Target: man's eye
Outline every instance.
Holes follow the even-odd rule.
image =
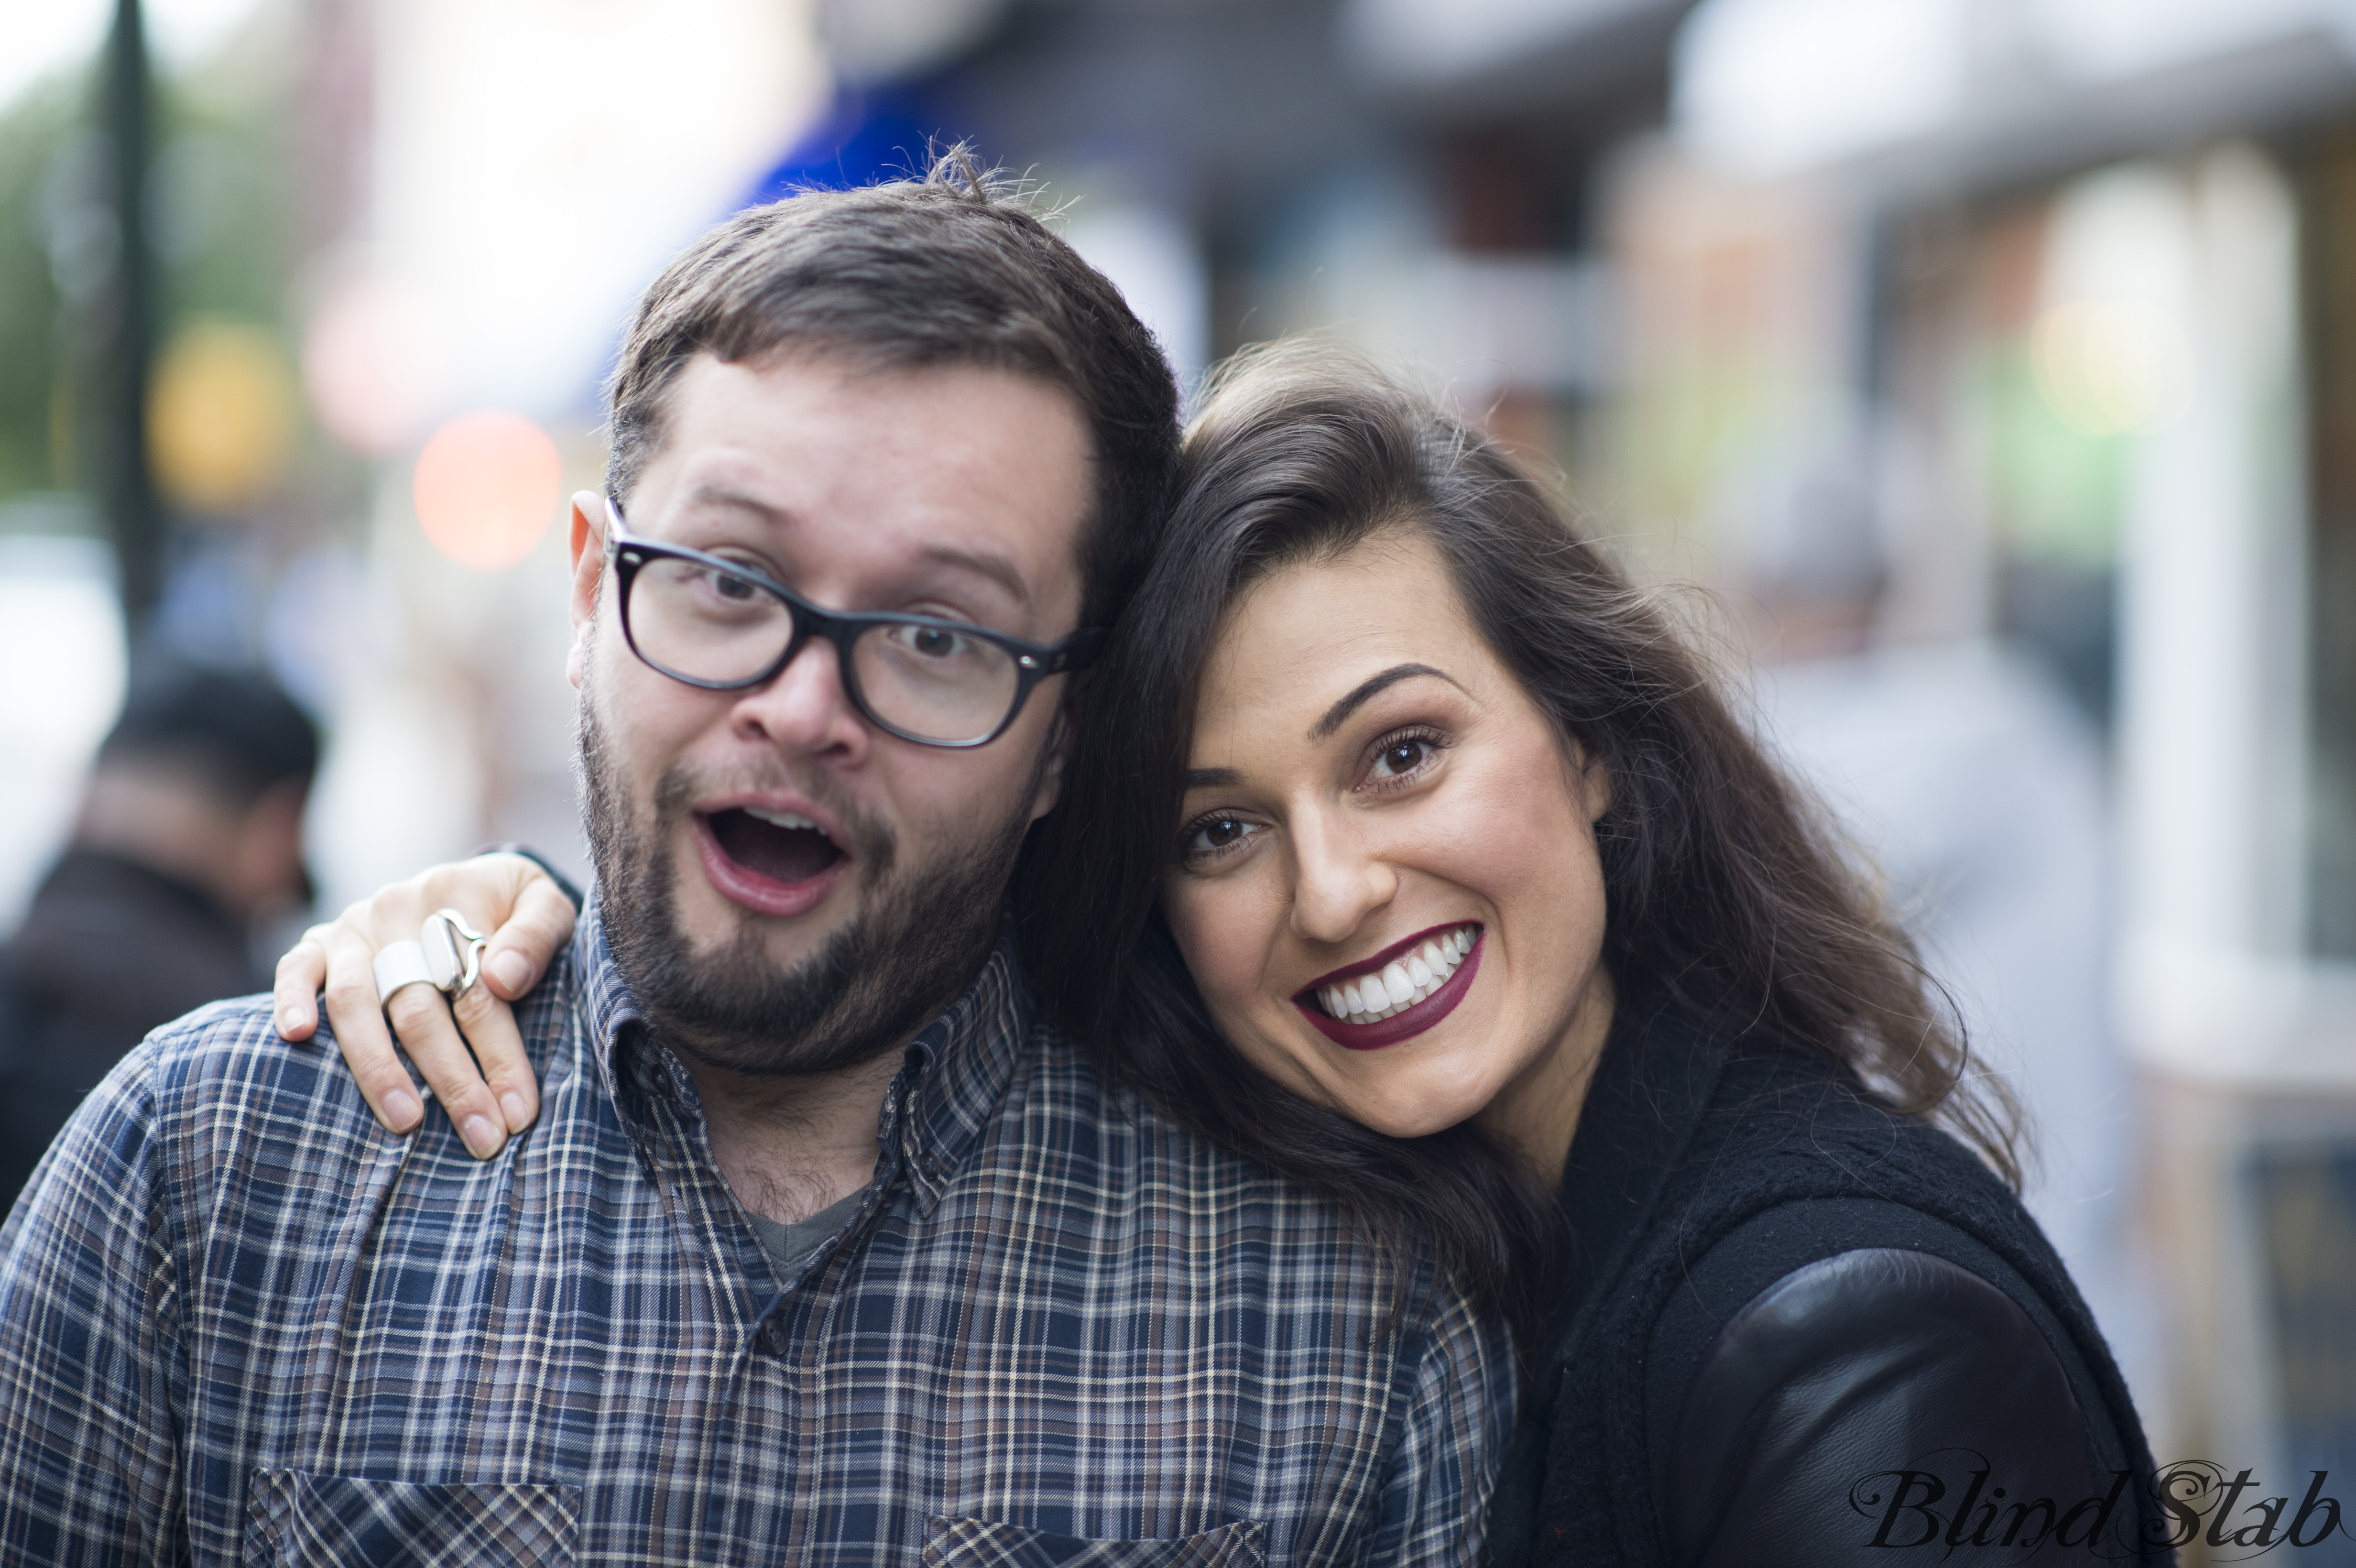
[[[886,635],[905,652],[923,660],[938,661],[971,656],[975,652],[969,638],[962,635],[941,627],[920,624],[903,624],[893,627]]]

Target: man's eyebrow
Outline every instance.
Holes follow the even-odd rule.
[[[723,485],[706,484],[696,486],[683,499],[683,505],[689,507],[719,507],[747,512],[766,522],[779,523],[787,520],[789,515],[786,510],[752,494]]]
[[[1387,688],[1403,680],[1422,676],[1430,676],[1457,684],[1443,671],[1430,666],[1410,663],[1395,666],[1370,677],[1333,704],[1309,731],[1307,738],[1313,741],[1327,739],[1344,722],[1356,709]]]
[[[921,552],[928,560],[977,573],[1004,588],[1019,605],[1027,611],[1033,599],[1029,587],[1011,560],[996,551],[942,545],[928,546]]]
[[[1242,775],[1235,769],[1221,767],[1190,770],[1181,775],[1182,789],[1187,791],[1198,789],[1232,787],[1241,783]]]
[[[932,545],[919,552],[926,560],[975,573],[1002,587],[1021,608],[1028,610],[1032,603],[1031,589],[1012,560],[998,551],[949,545]],[[688,506],[714,507],[747,512],[766,524],[782,524],[790,521],[790,512],[746,492],[719,485],[702,485],[692,490],[685,499]]]

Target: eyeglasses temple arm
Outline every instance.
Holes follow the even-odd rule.
[[[1090,664],[1100,653],[1109,635],[1105,628],[1087,628],[1075,633],[1045,656],[1042,662],[1044,674],[1061,673]]]

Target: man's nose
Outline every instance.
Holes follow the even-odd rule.
[[[1290,920],[1297,934],[1312,943],[1333,944],[1349,940],[1373,913],[1387,906],[1398,891],[1397,870],[1369,850],[1357,833],[1330,812],[1313,808],[1293,814],[1288,826],[1293,847],[1296,880]]]
[[[849,762],[862,759],[873,741],[873,731],[846,690],[838,650],[824,638],[811,637],[771,680],[743,693],[731,718],[740,735],[800,755],[832,754]]]

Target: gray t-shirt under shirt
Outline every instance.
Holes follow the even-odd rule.
[[[781,1279],[790,1276],[819,1246],[830,1238],[855,1212],[865,1194],[863,1189],[798,1222],[782,1223],[747,1211],[746,1217]]]

